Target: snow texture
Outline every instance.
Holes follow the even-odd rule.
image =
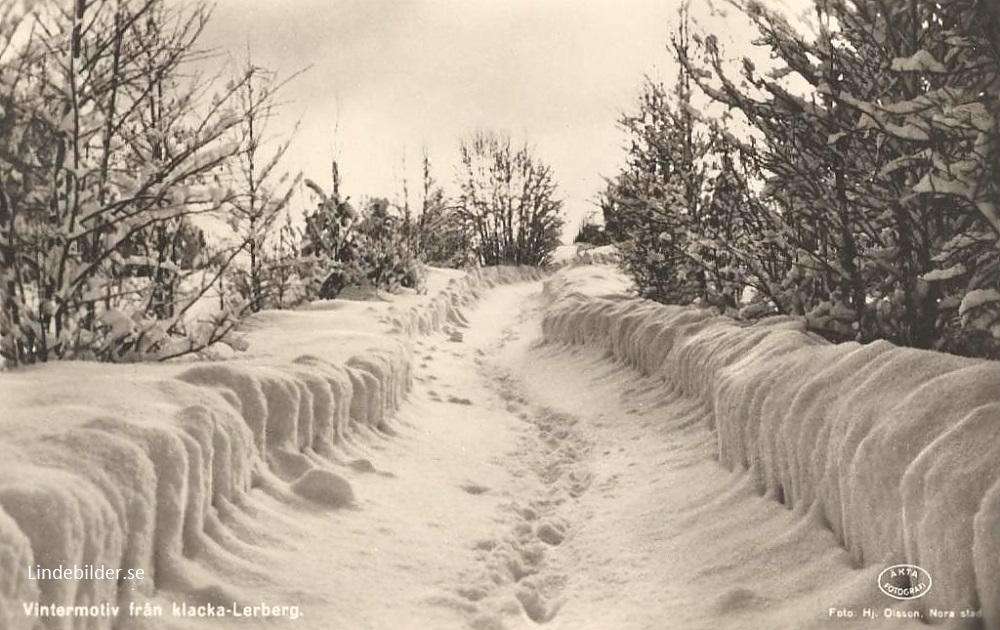
[[[585,243],[583,244],[564,245],[557,248],[553,255],[553,264],[559,266],[569,266],[583,264],[606,264],[615,265],[620,258],[620,253],[615,245],[608,245],[596,247]]]
[[[968,312],[988,304],[1000,302],[1000,292],[994,289],[978,289],[969,292],[965,295],[959,309],[959,314],[963,315]]]
[[[309,502],[321,510],[350,506],[356,497],[345,472],[356,459],[352,445],[368,436],[393,434],[391,418],[411,386],[410,355],[405,335],[432,332],[464,322],[460,309],[490,286],[542,277],[539,269],[498,268],[453,277],[442,289],[405,309],[394,308],[382,322],[395,324],[396,337],[319,329],[351,316],[350,305],[325,304],[314,311],[259,314],[247,333],[259,345],[258,356],[211,363],[131,366],[57,364],[6,375],[0,386],[5,433],[0,452],[0,629],[33,629],[40,620],[23,614],[21,602],[75,606],[112,602],[126,607],[161,589],[185,593],[201,602],[233,601],[223,585],[206,584],[196,562],[250,553],[233,529],[239,522],[238,510],[253,487],[286,502]],[[38,565],[49,568],[74,564],[145,570],[145,580],[29,580],[26,567]],[[61,628],[109,628],[113,617],[57,618]],[[368,306],[359,315],[370,320],[376,317]]]
[[[891,66],[894,71],[907,72],[945,73],[949,70],[940,62],[927,50],[919,50],[911,56],[898,58],[893,59]]]
[[[917,564],[934,576],[934,588],[918,604],[926,609],[982,608],[986,628],[1000,628],[1000,445],[995,438],[1000,414],[1000,364],[893,346],[886,342],[833,345],[805,331],[801,319],[780,316],[747,325],[705,310],[656,304],[645,300],[595,297],[602,290],[581,292],[584,281],[574,283],[562,273],[546,282],[545,292],[552,304],[542,326],[546,342],[592,346],[647,375],[661,378],[665,386],[701,405],[703,419],[715,431],[718,461],[729,469],[746,473],[761,494],[779,501],[804,518],[818,520],[835,534],[858,567]]]
[[[466,275],[451,280],[445,289],[434,298],[429,304],[413,307],[404,312],[395,314],[392,319],[394,331],[409,334],[428,334],[433,331],[440,330],[449,325],[462,327],[466,326],[467,322],[461,312],[462,308],[481,297],[483,292],[500,284],[522,281],[542,279],[544,272],[541,268],[534,267],[491,267],[471,271]]]

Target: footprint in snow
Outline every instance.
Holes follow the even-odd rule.
[[[467,483],[460,486],[460,488],[469,494],[474,495],[480,495],[486,493],[491,489],[489,487],[474,483]]]
[[[543,542],[551,546],[558,546],[565,540],[565,528],[551,522],[545,522],[538,526],[535,533],[538,538]]]
[[[729,590],[717,597],[712,608],[718,613],[723,614],[737,611],[758,610],[767,606],[768,602],[767,598],[750,589],[739,587]]]

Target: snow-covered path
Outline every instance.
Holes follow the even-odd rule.
[[[256,517],[246,522],[248,540],[272,533],[273,543],[255,551],[252,565],[228,570],[241,601],[300,605],[302,617],[293,626],[315,628],[529,628],[538,625],[565,629],[659,628],[876,628],[916,626],[916,622],[885,619],[885,608],[908,609],[882,596],[874,586],[878,569],[856,571],[829,531],[752,492],[742,476],[730,473],[714,462],[715,443],[697,404],[663,394],[663,386],[592,351],[540,344],[541,282],[495,287],[466,315],[469,323],[458,342],[443,333],[415,340],[415,387],[397,417],[395,437],[357,441],[354,484],[357,508],[338,512],[298,510],[293,514],[260,492],[250,494]],[[173,618],[167,626],[218,628],[219,621]],[[840,608],[854,612],[853,620],[836,616]],[[873,610],[878,622],[862,617],[864,607]]]
[[[539,343],[543,297],[521,286],[499,289],[479,308],[472,327],[485,342],[484,324],[498,337],[485,357],[477,358],[478,369],[508,403],[506,410],[525,420],[529,428],[523,447],[508,460],[515,474],[533,477],[533,487],[509,490],[513,508],[523,514],[507,532],[501,558],[487,557],[487,580],[499,578],[502,586],[472,591],[490,593],[490,599],[476,606],[484,627],[529,627],[509,596],[517,597],[530,620],[566,630],[584,628],[857,628],[916,627],[916,621],[887,617],[888,612],[916,609],[888,599],[875,586],[879,569],[856,570],[831,533],[816,521],[796,519],[788,509],[753,492],[744,476],[728,472],[715,461],[716,442],[704,419],[706,410],[688,400],[664,392],[663,384],[610,361],[599,352]],[[521,298],[516,322],[510,322],[516,296]],[[496,316],[502,312],[508,326],[501,329]],[[511,572],[493,566],[514,566]]]
[[[485,569],[484,556],[499,552],[504,536],[522,516],[511,509],[515,498],[529,491],[520,463],[511,464],[529,441],[532,427],[507,409],[508,403],[479,368],[485,356],[496,348],[503,330],[518,313],[517,309],[500,309],[496,306],[538,290],[538,285],[523,284],[497,289],[474,312],[463,342],[451,342],[447,333],[418,338],[414,343],[415,388],[392,422],[392,436],[374,433],[351,441],[354,460],[348,475],[357,499],[353,508],[335,511],[294,508],[259,491],[248,494],[249,514],[234,515],[243,522],[243,538],[252,545],[246,566],[216,568],[227,576],[227,588],[242,602],[299,606],[299,620],[283,615],[267,620],[229,620],[241,628],[280,626],[318,628],[466,628],[477,610],[475,590],[467,587],[474,575]],[[152,625],[174,628],[220,628],[220,619],[182,618],[168,614]],[[173,602],[191,598],[187,593],[158,592],[157,601],[168,610]]]
[[[511,373],[517,374],[524,394],[536,407],[549,410],[565,420],[577,442],[587,444],[586,455],[578,464],[586,468],[589,489],[562,509],[571,531],[552,560],[567,577],[563,602],[551,628],[886,628],[915,624],[886,618],[886,608],[907,610],[886,598],[875,587],[878,570],[856,571],[831,533],[812,520],[798,520],[781,504],[759,497],[743,476],[728,472],[715,461],[716,440],[704,421],[707,411],[695,402],[665,392],[662,382],[648,379],[592,350],[533,343],[540,333],[537,322],[528,318],[513,336],[521,340],[506,347],[498,360]],[[861,617],[866,607],[876,619]]]
[[[337,443],[336,472],[349,482],[355,499],[349,507],[332,510],[290,495],[281,483],[259,482],[236,504],[218,502],[218,520],[204,523],[210,543],[185,552],[175,578],[159,579],[150,598],[139,594],[134,602],[160,606],[164,615],[149,619],[130,613],[124,627],[165,629],[208,628],[476,629],[563,628],[567,630],[644,629],[918,628],[921,622],[901,617],[918,610],[916,603],[891,601],[876,588],[878,565],[859,570],[818,517],[791,511],[775,500],[758,496],[745,473],[731,473],[717,462],[717,438],[706,419],[713,411],[589,347],[543,343],[542,322],[551,305],[541,281],[494,286],[459,316],[468,326],[405,338],[412,347],[413,389],[382,431],[358,424]],[[615,271],[594,269],[580,271],[591,291],[616,291]],[[226,608],[227,618],[192,615],[201,612]],[[250,617],[232,617],[243,606],[256,606]],[[325,333],[302,328],[303,339]]]

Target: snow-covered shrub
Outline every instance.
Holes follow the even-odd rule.
[[[234,265],[227,276],[226,285],[250,305],[253,296],[257,296],[258,302],[257,310],[266,309],[287,309],[297,306],[310,299],[309,283],[310,262],[298,254],[303,232],[292,222],[290,215],[286,214],[286,222],[258,249],[256,257],[256,278],[252,272],[253,266]]]
[[[682,73],[674,90],[669,92],[662,84],[646,81],[637,112],[620,119],[631,140],[627,164],[608,184],[601,198],[606,235],[621,243],[623,267],[633,279],[640,295],[663,303],[701,303],[724,312],[740,307],[745,287],[754,286],[758,293],[773,298],[777,285],[770,265],[753,261],[755,254],[773,255],[759,234],[760,227],[770,224],[766,209],[751,196],[740,147],[724,138],[716,126],[697,117],[691,105],[690,79]]]
[[[390,203],[385,199],[373,199],[370,203],[363,219],[358,227],[358,281],[377,290],[393,291],[400,287],[419,288],[423,283],[423,270],[406,237],[410,225],[405,218],[392,214]]]
[[[993,297],[1000,294],[1000,57],[994,44],[1000,30],[1000,13],[991,2],[960,0],[944,3],[894,1],[884,2],[815,2],[816,33],[803,36],[782,14],[757,1],[741,5],[759,32],[756,44],[769,48],[773,67],[759,68],[747,58],[734,70],[715,36],[688,36],[686,19],[670,44],[681,71],[673,93],[648,84],[636,115],[622,119],[630,138],[629,164],[610,182],[603,202],[607,229],[624,243],[624,260],[642,295],[666,302],[708,304],[743,314],[791,314],[804,316],[814,331],[835,341],[888,339],[897,344],[985,356],[1000,355],[1000,312]],[[711,103],[728,108],[723,116],[710,119]]]
[[[369,201],[363,213],[358,213],[349,202],[340,198],[338,169],[334,163],[334,189],[328,197],[315,182],[306,179],[306,184],[319,196],[320,201],[315,211],[307,217],[301,250],[305,276],[310,277],[309,296],[315,299],[333,299],[347,286],[365,286],[380,290],[392,291],[400,287],[419,288],[423,281],[423,270],[416,255],[410,246],[410,227],[405,218],[394,212],[390,203],[384,199],[374,199]]]
[[[595,222],[590,215],[581,223],[573,242],[576,244],[587,244],[598,247],[609,245],[614,241],[604,228],[604,226]]]
[[[462,222],[468,234],[478,263],[485,266],[502,265],[544,265],[551,262],[552,254],[559,245],[563,223],[562,202],[557,196],[557,186],[550,167],[540,160],[527,143],[515,147],[509,136],[496,132],[480,131],[463,140],[460,146],[460,164],[457,182],[460,188],[457,204]]]
[[[472,264],[475,258],[470,230],[459,209],[450,206],[443,190],[432,175],[430,156],[425,151],[422,163],[422,196],[420,214],[408,224],[408,240],[411,250],[415,251],[419,259],[426,264],[440,267],[463,268]]]
[[[424,213],[417,219],[421,226],[420,231],[419,257],[424,262],[431,266],[454,268],[464,268],[474,264],[475,257],[472,247],[472,239],[458,212],[451,208],[439,207]]]
[[[333,188],[330,195],[326,194],[321,187],[307,178],[304,183],[320,198],[316,209],[307,216],[300,249],[302,255],[304,274],[309,279],[308,283],[310,299],[333,299],[345,287],[354,281],[358,274],[356,262],[357,252],[355,226],[359,219],[358,213],[346,199],[341,199],[339,168],[335,161],[332,166],[333,178]]]
[[[163,359],[198,350],[230,332],[246,304],[222,295],[211,316],[204,307],[205,299],[217,286],[240,248],[207,249],[195,217],[218,219],[235,195],[225,180],[226,167],[242,153],[246,140],[236,102],[253,75],[248,72],[222,85],[193,80],[187,66],[199,55],[194,48],[211,10],[204,1],[174,6],[164,1],[96,0],[67,13],[53,3],[36,3],[28,25],[20,29],[18,14],[4,13],[0,43],[0,353],[13,365],[66,358],[92,358],[107,360]]]

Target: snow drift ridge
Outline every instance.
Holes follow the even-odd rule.
[[[393,434],[390,419],[411,386],[410,352],[402,339],[380,338],[376,348],[352,357],[303,355],[277,365],[235,361],[176,366],[167,373],[152,366],[131,367],[125,380],[117,372],[86,374],[76,366],[52,366],[78,377],[100,403],[65,401],[47,408],[32,404],[4,410],[23,425],[44,417],[57,421],[0,443],[0,627],[16,630],[36,627],[40,620],[25,615],[21,603],[37,601],[42,605],[87,606],[111,602],[125,607],[161,589],[179,592],[199,603],[232,602],[240,597],[207,579],[200,565],[238,567],[240,558],[252,557],[253,539],[244,535],[248,515],[242,504],[250,488],[257,488],[283,502],[340,507],[354,502],[353,490],[340,465],[356,464],[358,440]],[[499,268],[472,272],[451,281],[443,291],[424,303],[392,317],[397,333],[424,334],[464,321],[460,310],[484,289],[501,283],[540,278],[540,269]],[[70,567],[74,564],[145,570],[146,580],[28,580],[27,566]],[[115,617],[52,618],[57,627],[110,628]]]
[[[422,335],[441,330],[448,325],[466,326],[467,322],[462,313],[462,309],[481,297],[482,292],[501,284],[541,279],[546,273],[543,269],[536,267],[512,267],[491,267],[474,269],[460,277],[452,279],[444,290],[427,303],[396,314],[391,318],[394,331],[412,335],[418,334]]]
[[[748,325],[699,309],[661,305],[640,299],[608,299],[573,293],[574,285],[558,275],[546,283],[546,292],[553,303],[542,325],[546,341],[594,346],[703,405],[707,422],[716,435],[718,459],[725,467],[750,474],[760,493],[781,502],[804,517],[817,519],[834,532],[858,566],[916,564],[931,572],[935,586],[919,605],[941,609],[982,608],[986,628],[1000,628],[1000,445],[1000,364],[893,346],[888,342],[831,344],[805,331],[799,319],[778,317]]]

